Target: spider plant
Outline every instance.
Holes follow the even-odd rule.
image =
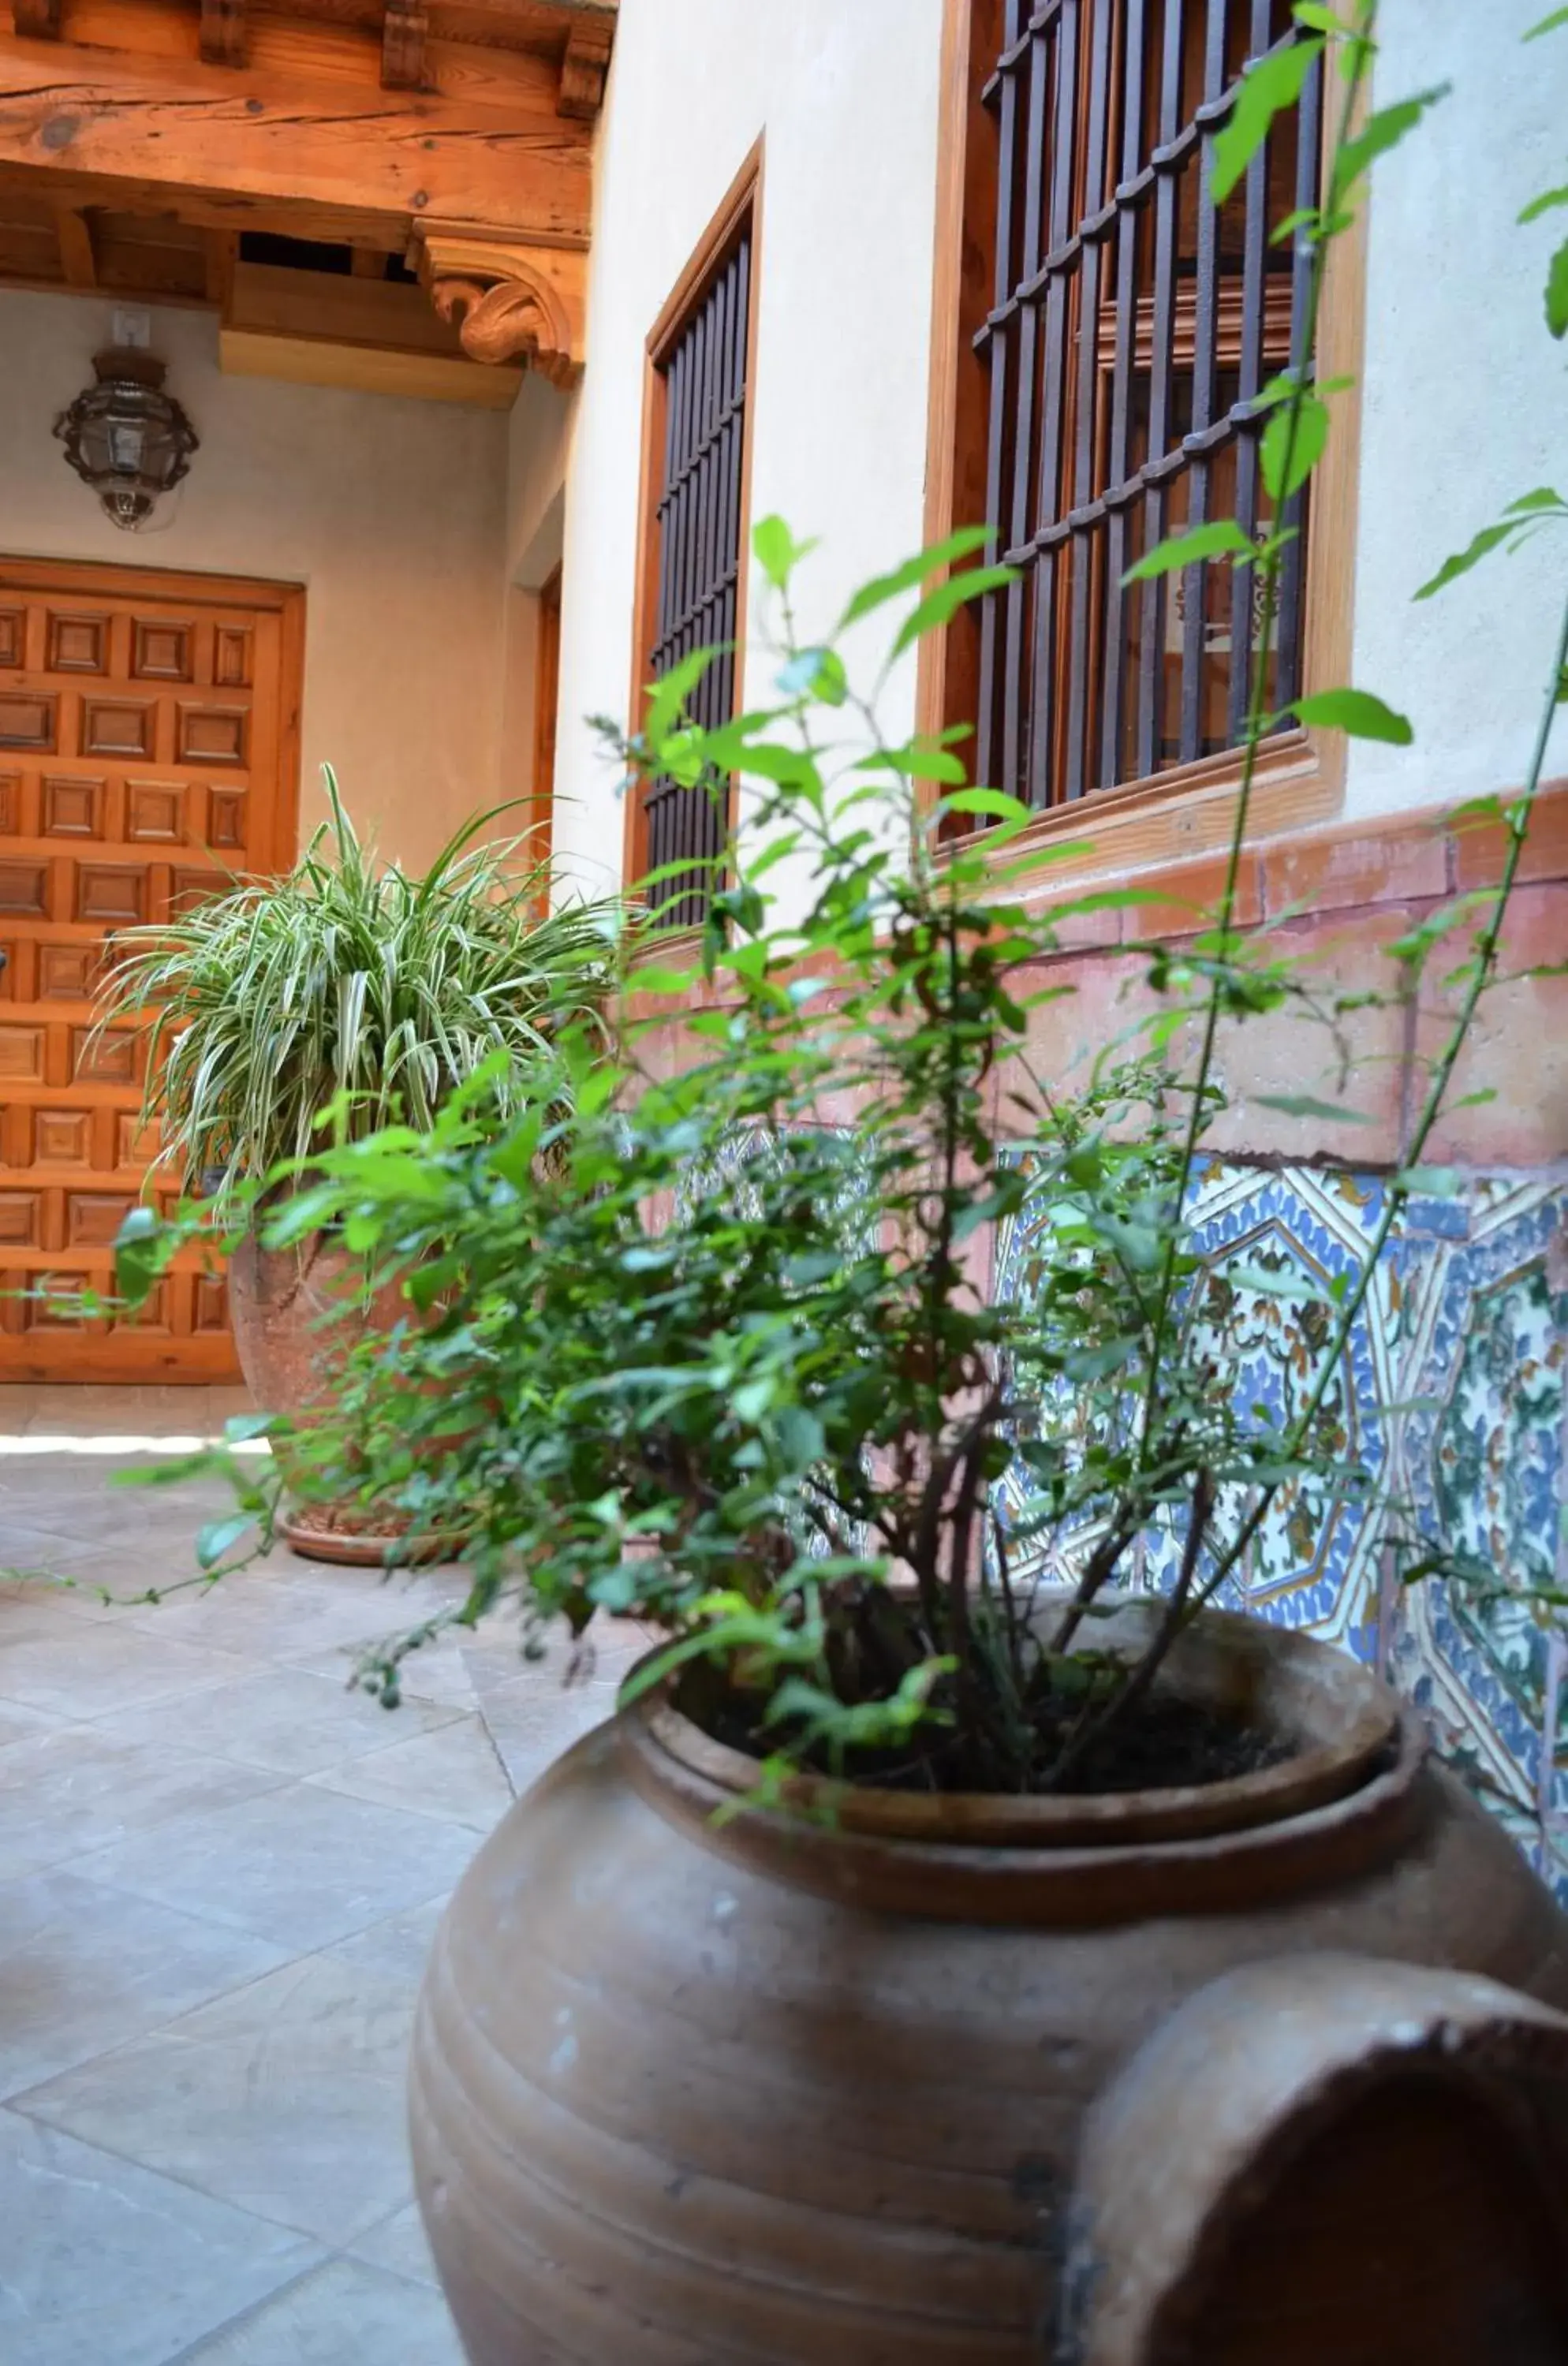
[[[130,1022],[146,1031],[147,1064],[142,1123],[159,1129],[158,1166],[208,1194],[209,1219],[220,1221],[246,1184],[320,1147],[321,1113],[333,1108],[336,1140],[356,1141],[396,1121],[425,1128],[454,1088],[499,1051],[522,1068],[562,1021],[591,1020],[610,973],[619,920],[614,904],[575,904],[541,918],[546,873],[516,869],[522,840],[479,839],[503,806],[477,814],[451,837],[423,877],[378,862],[355,831],[330,766],[323,771],[331,811],[292,871],[281,878],[242,884],[161,921],[119,932],[96,1018],[96,1031]],[[521,1091],[502,1066],[496,1084],[498,1120],[514,1113]]]

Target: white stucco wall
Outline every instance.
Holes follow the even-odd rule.
[[[805,621],[829,624],[849,588],[918,547],[921,535],[939,88],[941,0],[623,0],[610,95],[600,134],[588,342],[590,365],[574,419],[566,529],[557,843],[567,877],[597,886],[619,881],[622,820],[611,771],[582,718],[593,713],[625,715],[630,678],[644,349],[648,332],[755,140],[766,132],[750,514],[783,513],[799,535],[821,535],[824,546],[802,581]],[[890,701],[890,718],[908,717],[913,677],[906,674]]]
[[[169,387],[187,409],[203,442],[166,529],[131,537],[111,526],[51,437],[52,420],[91,377],[91,355],[109,341],[110,307],[85,299],[0,291],[0,549],[21,555],[230,572],[306,583],[308,590],[301,826],[306,832],[322,814],[319,764],[333,761],[357,824],[375,832],[383,853],[419,865],[474,808],[528,787],[502,781],[507,417],[451,405],[303,388],[220,374],[212,319],[168,308],[152,312],[152,348],[169,363]]]
[[[1412,752],[1359,743],[1352,750],[1347,803],[1353,817],[1489,792],[1521,779],[1540,711],[1568,569],[1568,535],[1557,529],[1512,558],[1496,557],[1431,602],[1412,609],[1411,593],[1514,498],[1547,482],[1568,493],[1568,355],[1545,332],[1541,299],[1548,259],[1568,220],[1561,211],[1521,230],[1516,217],[1531,197],[1562,181],[1568,96],[1568,31],[1523,46],[1519,37],[1546,13],[1542,0],[1383,0],[1376,98],[1380,104],[1450,80],[1452,93],[1377,171],[1371,211],[1359,546],[1355,589],[1355,679],[1410,714],[1417,734]],[[1560,720],[1551,768],[1568,771],[1568,718]]]
[[[559,433],[570,449],[557,837],[570,874],[601,882],[619,869],[620,828],[608,770],[581,717],[625,711],[629,675],[643,347],[648,330],[757,133],[766,132],[752,519],[775,510],[825,544],[806,580],[825,618],[848,586],[917,546],[924,482],[941,7],[931,0],[625,0],[609,103],[601,130],[587,382]],[[1371,221],[1355,613],[1355,679],[1412,715],[1417,749],[1352,748],[1347,817],[1495,790],[1520,778],[1544,683],[1568,535],[1490,565],[1436,602],[1413,610],[1410,594],[1441,560],[1522,490],[1568,477],[1563,353],[1545,333],[1540,300],[1547,259],[1564,217],[1520,230],[1515,218],[1529,197],[1562,179],[1568,34],[1521,47],[1545,0],[1383,0],[1378,103],[1448,80],[1453,94],[1377,173]],[[1568,718],[1552,761],[1568,771]],[[752,695],[764,687],[753,652]]]

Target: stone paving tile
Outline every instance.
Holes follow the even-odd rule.
[[[17,1740],[0,1753],[0,1881],[66,1863],[196,1811],[205,1813],[276,1788],[286,1777],[199,1753],[168,1739],[128,1741],[93,1726],[63,1724]],[[166,1705],[158,1711],[167,1728],[171,1712]]]
[[[305,2236],[270,2224],[14,2113],[0,2111],[0,2356],[11,2366],[167,2366],[195,2343],[293,2282],[321,2259],[320,2248]],[[339,2356],[349,2366],[355,2353],[352,2333]]]
[[[326,1951],[295,1962],[16,2099],[15,2109],[202,2191],[337,2248],[382,2222],[409,2198],[412,2180],[404,2151],[406,2058],[418,1979],[366,1963],[363,1955]]]
[[[0,1702],[0,1753],[17,1741],[34,1738],[39,1734],[56,1729],[63,1722],[52,1713],[10,1702]],[[0,1769],[3,1769],[3,1755],[0,1755]]]
[[[91,1585],[128,1597],[190,1575],[198,1525],[229,1508],[212,1482],[125,1490],[110,1484],[135,1438],[216,1432],[227,1409],[211,1391],[0,1391],[0,1869],[48,1858],[51,1869],[0,1882],[0,2310],[3,2366],[461,2366],[412,2196],[401,2088],[409,2019],[446,1896],[511,1795],[501,1759],[527,1777],[610,1708],[621,1668],[645,1643],[628,1628],[565,1689],[566,1651],[526,1667],[513,1608],[441,1638],[410,1662],[399,1712],[345,1686],[363,1652],[463,1602],[468,1580],[459,1569],[380,1578],[278,1555],[212,1590],[181,1589],[161,1605],[103,1606]],[[20,1547],[88,1585],[56,1589],[6,1584]]]
[[[479,1716],[468,1716],[423,1733],[414,1722],[407,1729],[412,1736],[311,1777],[312,1785],[342,1795],[401,1808],[463,1826],[481,1838],[490,1832],[512,1803],[513,1792],[491,1738]],[[430,1712],[426,1705],[412,1698],[393,1712],[378,1712],[395,1723]]]
[[[88,1884],[70,1873],[55,1872],[0,1885],[0,2097],[21,2091],[158,2028],[176,2016],[273,1971],[286,1957],[274,1944]]]
[[[238,1679],[247,1673],[248,1662],[236,1653],[139,1634],[111,1620],[8,1643],[0,1639],[0,1697],[82,1720],[135,1707],[175,1700],[182,1695]]]
[[[556,1758],[613,1713],[614,1687],[604,1684],[564,1687],[558,1674],[547,1670],[530,1673],[488,1693],[483,1703],[484,1720],[513,1786],[520,1796]]]
[[[473,1714],[478,1710],[479,1695],[457,1641],[448,1632],[409,1656],[401,1665],[401,1696],[405,1702],[419,1702],[450,1710],[455,1714]],[[364,1657],[361,1650],[342,1646],[299,1656],[295,1664],[345,1684]],[[399,1624],[381,1630],[376,1640],[387,1643],[405,1629]]]
[[[410,2203],[347,2247],[354,2257],[405,2278],[436,2286],[436,2270],[416,2203]]]
[[[307,2276],[235,2326],[186,2355],[178,2366],[464,2366],[465,2355],[440,2293],[355,2259],[338,2259]]]
[[[320,1948],[454,1885],[477,1846],[476,1835],[463,1828],[296,1784],[213,1813],[182,1818],[169,1826],[83,1858],[76,1868],[85,1878],[264,1937],[297,1954]]]
[[[182,1701],[179,1720],[182,1744],[241,1764],[299,1778],[354,1764],[367,1752],[382,1753],[457,1717],[458,1711],[412,1700],[390,1713],[365,1691],[349,1691],[343,1682],[290,1666],[253,1669],[243,1681],[217,1687]],[[167,1724],[165,1711],[156,1707],[97,1720],[96,1730],[127,1741],[153,1741]]]
[[[362,1966],[378,1977],[400,1982],[411,1995],[415,1994],[423,1980],[436,1932],[447,1904],[446,1893],[362,1930],[326,1952],[347,1964]]]
[[[444,1598],[397,1576],[387,1580],[374,1571],[343,1571],[332,1578],[275,1556],[207,1588],[127,1610],[128,1622],[141,1635],[253,1653],[276,1662],[302,1662],[315,1655],[344,1652],[346,1673],[362,1650],[392,1640],[444,1606]]]

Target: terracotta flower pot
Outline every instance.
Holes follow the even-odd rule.
[[[1291,2229],[1257,2211],[1297,2156],[1275,2139],[1355,2087],[1346,2065],[1397,2085],[1427,2045],[1451,2085],[1471,2074],[1483,2116],[1495,2086],[1568,2077],[1568,2020],[1466,1975],[1483,1974],[1553,2006],[1568,2002],[1568,1922],[1498,1829],[1427,1753],[1413,1715],[1349,1660],[1302,1637],[1214,1615],[1182,1643],[1163,1681],[1240,1706],[1300,1745],[1289,1763],[1201,1791],[1009,1801],[852,1791],[834,1824],[743,1810],[715,1825],[754,1780],[754,1768],[655,1699],[587,1736],[510,1813],[459,1885],[432,1954],[413,2045],[411,2118],[421,2204],[446,2292],[473,2366],[1035,2366],[1055,2356],[1078,2366],[1274,2366],[1355,2355],[1404,2366],[1422,2274],[1448,2314],[1461,2247],[1425,2220],[1382,2277],[1354,2292],[1360,2347],[1346,2345],[1326,2282],[1293,2295],[1280,2266],[1258,2342],[1190,2341],[1197,2262],[1210,2277],[1230,2232],[1266,2224],[1287,2256]],[[1357,2129],[1333,2156],[1348,2203],[1333,2227],[1348,2246],[1377,2224]],[[1448,2157],[1427,2137],[1415,2144],[1421,2195]],[[1464,2130],[1452,2175],[1495,2178]],[[1123,1633],[1145,1632],[1147,1606],[1126,1607]],[[1421,2360],[1472,2358],[1440,2343]]]
[[[317,1235],[288,1250],[265,1248],[252,1234],[240,1243],[229,1265],[229,1297],[236,1351],[247,1384],[260,1407],[300,1424],[333,1397],[347,1353],[367,1332],[389,1329],[410,1311],[399,1289],[386,1286],[363,1302],[363,1264]],[[350,1504],[330,1504],[307,1501],[292,1504],[277,1525],[290,1549],[305,1557],[358,1566],[380,1566],[400,1532],[393,1514]],[[425,1561],[444,1558],[456,1549],[451,1539],[424,1539],[408,1558]]]

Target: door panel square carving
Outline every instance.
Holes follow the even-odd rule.
[[[20,780],[17,774],[0,775],[0,835],[20,835]]]
[[[90,1042],[91,1028],[85,1025],[73,1028],[72,1041],[72,1073],[76,1081],[129,1086],[135,1084],[137,1065],[137,1038],[130,1031],[112,1031]]]
[[[139,619],[134,624],[132,673],[139,679],[187,682],[193,678],[194,627],[190,624]]]
[[[197,706],[182,703],[178,708],[176,752],[178,761],[195,764],[245,764],[248,719],[247,709]]]
[[[51,671],[102,673],[107,670],[108,619],[105,615],[51,614],[48,620],[46,666]]]
[[[57,743],[57,699],[48,693],[0,692],[0,747],[53,752]]]
[[[186,793],[184,785],[130,781],[126,784],[126,836],[132,841],[180,842],[184,835],[184,810]]]
[[[199,1334],[210,1335],[226,1333],[230,1321],[225,1281],[220,1277],[200,1276],[196,1282],[193,1329]]]
[[[215,631],[213,681],[218,687],[249,687],[253,679],[253,635],[251,627],[219,624]]]
[[[14,1084],[42,1081],[46,1031],[41,1027],[13,1023],[0,1024],[0,1082]]]
[[[81,1110],[42,1109],[34,1111],[33,1156],[35,1165],[85,1169],[91,1166],[91,1113]]]
[[[103,835],[104,782],[46,778],[41,784],[41,827],[43,835],[96,838]]]
[[[92,1287],[92,1276],[78,1271],[39,1274],[32,1278],[33,1293],[25,1303],[25,1327],[28,1332],[79,1330],[91,1319],[80,1305]]]
[[[67,1200],[67,1245],[73,1247],[104,1246],[111,1245],[124,1218],[134,1202],[129,1194],[85,1191],[69,1193]]]
[[[152,757],[154,752],[155,707],[150,703],[85,698],[82,703],[81,740],[80,753],[90,756]]]
[[[99,948],[92,944],[65,943],[39,944],[38,957],[38,998],[42,1001],[86,999],[96,992],[99,974]]]
[[[172,1328],[171,1314],[172,1290],[167,1279],[158,1282],[140,1307],[117,1313],[113,1318],[113,1328],[118,1332],[154,1333],[168,1335]]]
[[[76,919],[114,925],[141,921],[146,918],[147,877],[141,867],[84,863],[77,870]]]
[[[10,1247],[37,1245],[39,1241],[39,1200],[37,1193],[21,1191],[0,1191],[0,1246]]]
[[[21,668],[25,661],[26,611],[19,608],[0,608],[0,667]]]
[[[243,851],[246,843],[246,791],[235,788],[214,788],[209,792],[208,843],[214,850],[228,852]]]
[[[43,865],[15,862],[0,863],[0,912],[41,917],[45,911],[47,872]]]
[[[116,1113],[115,1162],[116,1168],[145,1168],[156,1155],[159,1145],[159,1132],[155,1123],[142,1126],[138,1111],[120,1111]]]
[[[176,913],[187,910],[197,903],[228,892],[231,883],[224,873],[215,870],[182,868],[173,872],[170,896],[171,910]]]

